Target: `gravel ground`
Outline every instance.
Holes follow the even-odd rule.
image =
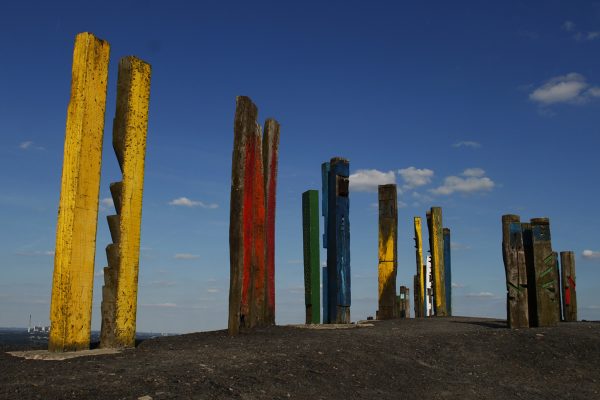
[[[0,354],[0,399],[196,399],[433,399],[600,399],[600,322],[561,323],[558,327],[517,330],[507,330],[505,321],[486,319],[453,317],[383,321],[360,329],[302,329],[295,327],[277,326],[231,337],[223,330],[145,340],[136,347],[118,354],[81,357],[62,361],[27,360],[6,354],[10,350],[25,350],[17,346],[2,346]]]

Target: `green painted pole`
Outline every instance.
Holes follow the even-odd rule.
[[[320,324],[320,262],[319,229],[319,215],[318,190],[308,190],[302,194],[303,235],[305,292],[306,320],[306,324]]]

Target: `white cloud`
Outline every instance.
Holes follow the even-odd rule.
[[[588,41],[589,40],[594,40],[600,38],[600,32],[598,31],[594,31],[592,32],[588,32],[586,37]]]
[[[178,253],[174,255],[175,260],[176,259],[185,260],[199,259],[201,257],[198,255],[187,253]]]
[[[575,25],[572,21],[568,20],[564,22],[562,26],[562,29],[568,32],[573,31],[575,27]]]
[[[469,293],[465,296],[467,297],[476,298],[490,298],[494,297],[494,294],[490,292],[478,292],[476,293]]]
[[[209,204],[199,201],[192,200],[186,197],[182,197],[172,200],[167,204],[175,206],[194,207],[198,207],[210,209],[214,209],[218,208],[218,205],[213,203]]]
[[[583,250],[582,255],[583,258],[590,259],[600,259],[600,251],[595,251],[589,250],[585,249],[587,250]]]
[[[463,284],[452,282],[451,285],[452,288],[463,288],[466,286]]]
[[[431,189],[430,192],[437,195],[449,195],[455,193],[461,193],[466,194],[480,192],[490,191],[495,187],[495,183],[490,178],[485,176],[485,171],[479,168],[470,168],[463,171],[462,176],[449,176],[444,179],[444,184],[435,189]]]
[[[483,169],[479,168],[467,168],[462,174],[463,176],[470,177],[481,177],[485,175],[485,171]]]
[[[41,150],[45,150],[45,148],[40,146],[32,146],[34,145],[34,141],[24,141],[19,144],[19,148],[23,150],[28,150],[32,149]]]
[[[402,187],[406,189],[411,189],[417,187],[426,185],[430,183],[432,178],[434,174],[434,171],[429,169],[418,169],[412,166],[407,168],[398,170],[398,173],[402,178],[405,183]]]
[[[547,105],[559,103],[581,104],[587,102],[592,97],[596,97],[600,96],[600,87],[592,87],[586,82],[586,78],[582,75],[577,73],[569,73],[569,74],[558,76],[552,78],[529,94],[529,99],[542,105]]]
[[[41,251],[34,250],[36,251],[19,251],[15,252],[16,255],[21,256],[53,256],[55,255],[55,251],[51,250]]]
[[[19,148],[25,150],[29,149],[33,144],[35,142],[31,141],[26,141],[19,144]]]
[[[480,143],[473,141],[460,141],[458,142],[453,144],[452,146],[457,148],[461,147],[480,148],[482,145]]]
[[[375,169],[363,169],[357,171],[349,176],[349,181],[350,189],[354,191],[373,192],[377,191],[379,185],[390,184],[396,183],[396,179],[394,171],[383,172]]]
[[[397,207],[400,208],[405,208],[409,205],[408,204],[402,201],[398,200],[398,204]]]
[[[212,293],[212,294],[221,292],[219,288],[208,288],[207,291],[208,293]]]

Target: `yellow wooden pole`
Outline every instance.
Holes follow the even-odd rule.
[[[135,347],[135,342],[140,239],[143,188],[151,72],[151,66],[138,58],[130,56],[120,60],[117,87],[117,103],[113,129],[113,145],[123,176],[123,181],[110,186],[112,191],[118,216],[109,216],[109,227],[113,230],[118,229],[118,234],[112,234],[114,243],[107,250],[110,265],[105,270],[105,287],[103,291],[103,324],[101,334],[101,347]],[[112,248],[118,251],[118,257],[111,257]],[[119,224],[111,223],[111,219]]]
[[[377,319],[388,319],[397,317],[399,311],[396,304],[397,252],[397,188],[395,184],[378,185],[379,219],[379,244],[378,248],[379,252],[378,273],[378,299],[379,309],[377,315]]]
[[[418,302],[417,306],[419,307],[419,312],[415,313],[415,317],[424,316],[425,302],[425,293],[426,289],[425,284],[425,275],[423,272],[423,260],[422,237],[422,223],[420,217],[414,217],[414,224],[416,252],[416,267],[418,279],[419,288],[414,288],[418,295]]]
[[[61,188],[57,227],[53,282],[50,312],[51,330],[49,337],[49,350],[55,352],[80,350],[89,348],[96,234],[106,94],[110,46],[90,33],[81,33],[76,36],[73,56],[71,94],[67,115]]]
[[[431,213],[432,227],[431,231],[432,235],[431,240],[432,271],[433,271],[434,285],[435,316],[447,316],[445,289],[445,274],[443,248],[443,236],[442,211],[440,207],[431,207]]]

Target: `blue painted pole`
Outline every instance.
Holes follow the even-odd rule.
[[[451,269],[451,243],[450,228],[443,228],[443,239],[444,261],[445,283],[446,308],[448,316],[452,316],[452,302]]]
[[[350,323],[351,288],[350,281],[350,233],[349,210],[349,162],[342,158],[332,158],[330,162],[328,189],[328,209],[327,240],[328,252],[327,256],[328,278],[328,297],[329,321],[337,323]]]

